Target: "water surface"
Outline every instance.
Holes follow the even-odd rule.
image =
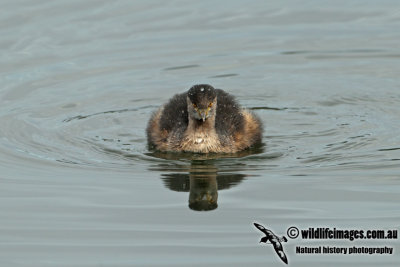
[[[400,80],[398,75],[400,68],[400,7],[397,1],[293,1],[289,3],[257,1],[205,1],[199,2],[165,1],[3,1],[0,13],[1,54],[0,123],[0,266],[205,266],[283,266],[270,246],[257,244],[262,234],[251,225],[255,220],[283,236],[289,226],[376,229],[400,229],[400,131]],[[259,115],[265,128],[263,148],[225,157],[158,153],[147,149],[144,129],[151,113],[176,93],[183,92],[195,83],[208,83],[233,93],[239,102]],[[370,241],[354,243],[365,246],[393,246],[396,255],[295,255],[295,245],[352,245],[348,242],[306,242],[294,239],[283,245],[290,263],[297,266],[398,266],[399,241]],[[214,204],[190,205],[205,194]]]

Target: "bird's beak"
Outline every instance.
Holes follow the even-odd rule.
[[[207,112],[208,114],[207,110],[199,110],[199,114],[202,119],[203,123],[205,121],[207,117]]]

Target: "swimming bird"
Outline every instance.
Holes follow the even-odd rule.
[[[283,250],[283,248],[281,242],[287,242],[287,240],[285,236],[284,237],[280,238],[274,234],[271,230],[267,229],[263,226],[259,224],[255,223],[254,224],[257,229],[258,229],[264,233],[266,237],[261,238],[260,243],[266,243],[269,241],[273,246],[276,252],[280,258],[284,263],[288,264],[288,260]]]
[[[151,116],[146,129],[149,147],[162,151],[207,153],[234,153],[248,148],[261,142],[262,136],[262,127],[261,120],[254,114],[248,110],[241,108],[233,96],[220,89],[216,89],[210,85],[206,84],[199,84],[191,87],[187,92],[175,95],[166,104],[161,107]]]

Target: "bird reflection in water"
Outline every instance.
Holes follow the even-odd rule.
[[[174,191],[183,192],[189,192],[189,208],[198,211],[208,211],[216,209],[218,206],[218,190],[224,190],[240,183],[246,176],[242,174],[233,174],[231,173],[219,174],[216,166],[207,161],[192,161],[188,173],[172,173],[162,174],[162,179],[164,182],[165,186]]]
[[[168,160],[168,162],[158,164],[150,169],[163,172],[161,176],[165,186],[171,190],[179,192],[189,192],[189,208],[196,211],[206,211],[215,210],[218,206],[218,191],[225,190],[239,184],[245,179],[246,175],[233,172],[238,171],[243,171],[244,163],[235,161],[233,166],[229,158],[235,159],[244,157],[249,155],[258,154],[263,152],[263,147],[260,146],[255,148],[232,154],[211,154],[175,153],[168,153],[156,151],[148,154],[147,155]],[[189,161],[190,165],[184,164]]]
[[[194,174],[189,174],[190,183],[189,204],[190,209],[199,211],[204,210],[204,211],[209,210],[215,210],[218,206],[217,202],[218,198],[218,186],[217,177],[216,173],[203,175],[204,174],[196,173]]]

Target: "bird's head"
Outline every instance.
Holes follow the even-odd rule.
[[[209,118],[215,118],[217,102],[217,97],[215,89],[211,86],[206,84],[198,84],[200,85],[195,85],[189,89],[187,96],[187,103],[189,116],[193,119],[205,122],[204,121]]]
[[[267,243],[269,240],[270,239],[266,236],[262,238],[261,239],[259,243]]]

